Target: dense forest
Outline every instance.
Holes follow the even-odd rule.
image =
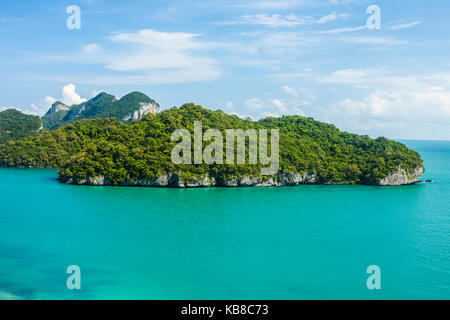
[[[24,138],[30,136],[35,135],[41,127],[41,119],[37,116],[27,115],[15,109],[10,109],[0,112],[0,144],[8,141],[9,140],[15,140]]]
[[[258,121],[244,120],[234,115],[228,115],[221,111],[211,111],[195,104],[187,104],[179,108],[173,108],[156,114],[149,114],[140,121],[128,125],[113,118],[101,119],[87,119],[68,124],[56,130],[42,132],[37,135],[17,141],[10,141],[0,146],[0,167],[60,167],[60,174],[66,177],[75,176],[81,178],[103,176],[116,185],[142,178],[154,178],[166,173],[179,172],[187,179],[207,174],[217,177],[226,177],[259,176],[261,164],[231,165],[174,165],[171,160],[171,152],[176,143],[171,141],[171,135],[176,129],[185,128],[191,132],[195,121],[203,121],[203,130],[215,128],[223,132],[227,129],[235,128],[250,129],[280,129],[280,173],[297,173],[312,172],[318,177],[318,182],[372,183],[401,168],[410,170],[423,165],[418,153],[409,149],[405,145],[384,138],[372,139],[370,137],[342,132],[333,125],[320,122],[302,116],[285,116],[278,118],[266,118]]]

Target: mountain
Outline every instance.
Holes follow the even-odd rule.
[[[103,118],[114,117],[121,121],[128,122],[138,120],[148,113],[156,113],[159,109],[159,104],[144,94],[139,92],[133,92],[119,99],[108,93],[102,92],[95,97],[87,101],[77,105],[68,106],[60,102],[55,102],[46,114],[42,118],[45,129],[55,129],[67,124],[78,120],[87,119]]]
[[[48,111],[42,118],[42,120],[44,128],[49,129],[53,129],[57,128],[61,123],[62,125],[62,121],[67,114],[70,109],[70,107],[61,102],[57,101],[51,107]]]
[[[40,130],[42,125],[40,120],[38,116],[34,116],[25,114],[18,110],[14,109],[8,109],[0,113],[0,143],[4,143],[10,140],[15,140],[24,138],[36,134]]]
[[[43,132],[36,136],[5,145],[0,145],[0,166],[13,167],[60,167],[60,180],[65,183],[99,185],[122,185],[174,187],[229,186],[277,186],[307,184],[349,184],[400,185],[415,183],[425,171],[419,154],[400,143],[384,138],[373,139],[369,137],[340,131],[335,126],[299,116],[284,116],[280,118],[266,118],[258,121],[244,120],[234,115],[228,115],[221,111],[212,111],[194,104],[187,104],[179,108],[174,108],[144,117],[141,121],[127,124],[111,118],[78,121],[56,130]],[[188,164],[176,165],[172,162],[171,153],[177,143],[171,141],[171,134],[178,129],[185,129],[192,134],[195,121],[203,121],[203,130],[214,128],[224,133],[226,129],[279,129],[280,134],[279,151],[279,171],[274,176],[261,176],[261,168],[267,167],[260,162],[254,164]]]

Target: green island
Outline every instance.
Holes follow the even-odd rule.
[[[157,104],[142,94],[136,93],[126,98],[131,100],[125,102],[103,93],[82,105],[67,107],[54,105],[44,118],[53,115],[51,129],[45,129],[27,136],[17,135],[0,143],[0,166],[20,168],[59,168],[60,181],[66,183],[92,185],[172,187],[251,186],[286,186],[304,184],[356,184],[379,185],[405,185],[417,182],[425,170],[419,154],[400,143],[382,137],[375,139],[365,136],[340,131],[334,125],[320,122],[310,118],[298,116],[269,117],[258,121],[242,119],[235,115],[229,115],[220,110],[212,111],[192,103],[158,112],[150,112],[138,109]],[[260,176],[261,164],[187,164],[175,165],[171,159],[171,151],[178,142],[171,142],[171,134],[182,127],[192,133],[195,121],[202,121],[204,130],[214,128],[223,132],[227,129],[279,129],[280,134],[279,149],[280,155],[279,172],[274,176]],[[68,120],[67,116],[73,110],[78,110],[74,114],[81,115],[80,119]],[[102,108],[98,107],[96,101],[100,101]],[[105,100],[112,104],[108,107]],[[62,111],[58,117],[53,116]],[[132,105],[127,110],[126,105]]]

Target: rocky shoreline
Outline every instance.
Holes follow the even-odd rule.
[[[351,183],[345,181],[328,183],[319,183],[315,174],[309,173],[302,174],[298,173],[287,174],[283,173],[273,177],[253,177],[245,176],[241,178],[234,177],[230,178],[218,178],[207,175],[199,178],[194,178],[188,181],[183,180],[178,173],[172,173],[159,176],[158,178],[145,178],[134,181],[127,181],[120,186],[155,187],[178,188],[226,187],[277,187],[319,184],[330,185],[346,185]],[[399,168],[396,172],[389,175],[379,181],[368,183],[368,185],[385,186],[394,186],[409,185],[417,183],[424,172],[424,167],[418,167],[411,171],[406,171],[405,169]],[[79,179],[76,177],[70,177],[60,176],[59,180],[63,183],[70,184],[96,186],[112,186],[111,181],[102,176],[94,177],[89,177],[86,179]]]

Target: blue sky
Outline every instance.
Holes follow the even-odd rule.
[[[205,107],[254,118],[292,114],[304,115],[335,124],[342,130],[358,133],[400,139],[450,139],[450,6],[447,0],[413,1],[317,0],[145,1],[141,0],[115,1],[108,0],[62,1],[1,1],[0,6],[0,109],[13,107],[41,116],[55,99],[76,103],[92,97],[100,91],[106,91],[120,97],[132,91],[142,91],[160,103],[163,109],[193,101]],[[71,4],[81,8],[81,30],[69,30],[65,24],[69,16],[65,10]],[[381,8],[381,29],[368,30],[366,22],[369,16],[366,11],[371,4]]]

